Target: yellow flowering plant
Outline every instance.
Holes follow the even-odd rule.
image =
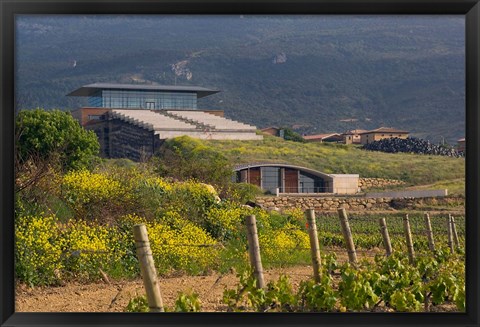
[[[77,220],[75,223],[67,225],[67,229],[62,232],[61,245],[67,255],[64,263],[67,270],[75,277],[88,280],[100,275],[99,269],[103,266],[108,266],[110,260],[112,256],[116,255],[109,246],[109,228],[92,222],[87,222],[83,220]]]
[[[92,219],[100,216],[98,211],[102,210],[104,214],[110,208],[119,208],[131,202],[132,198],[130,190],[122,185],[120,182],[102,173],[93,173],[86,170],[79,170],[69,172],[64,176],[62,185],[63,197],[75,212],[77,218],[85,219]]]
[[[175,213],[170,213],[169,223],[147,223],[147,229],[154,259],[159,272],[166,273],[172,269],[181,270],[190,273],[200,273],[212,268],[218,255],[217,241],[209,235],[206,231],[187,220],[182,219]]]
[[[18,278],[32,285],[51,284],[56,282],[59,277],[59,271],[63,268],[61,243],[57,226],[57,219],[53,216],[42,217],[26,216],[17,218],[15,224],[15,269]]]

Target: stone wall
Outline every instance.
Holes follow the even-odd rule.
[[[316,197],[312,196],[304,197],[285,197],[280,196],[278,197],[259,197],[255,200],[257,205],[268,210],[283,210],[292,208],[311,209],[326,211],[335,211],[339,208],[345,208],[352,211],[371,210],[382,210],[415,209],[418,207],[423,209],[427,206],[437,206],[441,205],[450,206],[464,206],[464,198],[401,198],[397,199],[387,198],[342,197]]]
[[[406,183],[400,180],[391,179],[377,178],[360,178],[359,181],[359,187],[363,190],[371,188],[382,188],[392,186],[404,185]]]

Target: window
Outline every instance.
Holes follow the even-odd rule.
[[[103,115],[88,115],[88,120],[103,120],[104,116],[103,118]]]
[[[90,106],[96,107],[119,108],[153,109],[197,109],[197,95],[193,92],[170,92],[158,91],[136,90],[103,90],[96,93],[91,97],[89,99]]]
[[[276,193],[276,189],[277,187],[281,187],[281,171],[279,167],[262,167],[262,187],[265,191],[269,191],[270,193],[275,194]]]

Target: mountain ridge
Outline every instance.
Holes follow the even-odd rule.
[[[415,136],[439,142],[444,139],[451,143],[464,136],[465,122],[464,18],[446,16],[442,18],[403,16],[384,17],[342,16],[335,17],[317,16],[221,16],[217,17],[173,16],[154,17],[118,16],[106,17],[98,16],[46,17],[22,17],[18,20],[16,104],[18,108],[58,108],[70,110],[86,104],[86,100],[64,96],[82,85],[96,82],[145,83],[195,85],[220,89],[221,93],[199,100],[199,108],[224,110],[227,117],[258,126],[303,126],[296,131],[311,134],[343,131],[357,128],[366,129],[388,126],[409,130]],[[181,62],[181,69],[171,69]]]

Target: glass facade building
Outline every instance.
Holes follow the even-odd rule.
[[[179,110],[184,109],[188,110],[197,109],[197,99],[215,94],[219,92],[218,90],[195,86],[160,85],[152,84],[145,85],[135,84],[93,83],[81,87],[67,94],[67,96],[75,96],[88,97],[88,107],[99,108],[130,109],[159,110],[166,109],[175,109]]]
[[[104,90],[97,90],[95,93],[91,94],[88,100],[91,107],[114,108],[145,109],[153,110],[158,109],[197,109],[197,94],[194,92],[175,92],[161,91],[139,90],[110,90],[106,89]]]

